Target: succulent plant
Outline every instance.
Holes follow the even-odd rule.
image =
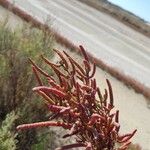
[[[83,147],[87,150],[123,150],[127,149],[130,144],[130,140],[136,132],[136,129],[131,133],[123,135],[120,135],[119,130],[120,130],[119,117],[119,110],[114,111],[114,101],[112,89],[110,82],[107,78],[106,81],[108,87],[103,94],[98,86],[94,77],[96,71],[96,67],[95,63],[91,63],[86,52],[82,46],[79,47],[83,55],[83,66],[77,62],[69,55],[65,51],[61,52],[55,49],[55,51],[60,58],[60,61],[56,63],[53,63],[43,56],[41,56],[44,62],[50,67],[51,67],[56,75],[55,79],[46,72],[40,68],[30,59],[34,73],[38,82],[39,86],[33,88],[33,91],[38,93],[43,99],[46,104],[47,108],[52,113],[48,121],[28,124],[19,125],[17,128],[18,130],[23,129],[28,129],[38,127],[56,126],[64,128],[69,132],[62,137],[65,138],[75,135],[76,139],[76,143],[68,145],[62,146],[56,150],[65,150],[79,147]],[[41,76],[44,76],[47,80],[47,84],[43,83]],[[117,147],[118,142],[119,146]]]

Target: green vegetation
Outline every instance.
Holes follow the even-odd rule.
[[[39,136],[35,130],[30,131],[20,132],[16,135],[15,133],[16,129],[15,129],[18,124],[25,122],[29,122],[43,120],[47,119],[46,116],[47,112],[43,108],[45,107],[37,97],[33,93],[31,90],[35,85],[35,82],[31,66],[29,63],[28,58],[33,58],[42,68],[46,67],[41,64],[40,58],[39,60],[41,54],[46,55],[51,59],[53,55],[52,48],[54,44],[54,40],[52,34],[43,29],[43,31],[36,29],[29,25],[25,25],[21,28],[12,31],[7,25],[7,21],[0,24],[0,84],[0,128],[0,150],[27,149],[25,150],[31,149],[31,145],[37,144]],[[50,75],[52,70],[49,70]],[[40,136],[43,136],[42,132]]]
[[[6,119],[2,122],[0,130],[0,149],[3,150],[8,150],[12,149],[10,150],[15,150],[16,148],[16,144],[17,142],[15,138],[16,138],[17,134],[16,134],[12,131],[11,130],[13,123],[16,118],[16,116],[14,112],[9,113],[11,114],[7,114]]]

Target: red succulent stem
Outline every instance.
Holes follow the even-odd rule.
[[[46,104],[55,104],[55,103],[51,97],[50,97],[45,93],[39,90],[38,91],[37,90],[38,94],[42,96],[46,102]]]
[[[97,64],[93,63],[93,69],[91,75],[90,74],[89,78],[95,77],[94,76],[96,72],[96,65]]]
[[[81,45],[79,45],[79,47],[85,59],[85,60],[89,62],[89,59],[87,54],[83,46]]]
[[[92,148],[92,144],[89,142],[88,142],[86,147],[85,150],[94,150]]]
[[[66,145],[59,148],[54,149],[56,150],[68,150],[74,148],[85,147],[85,144],[81,143],[76,143],[74,144]]]
[[[106,79],[107,85],[108,85],[109,93],[110,105],[113,106],[114,101],[112,89],[111,85],[108,79]]]
[[[34,73],[39,84],[41,87],[43,85],[42,80],[41,80],[35,67],[33,66],[32,65],[32,69]]]
[[[52,88],[44,86],[41,86],[33,88],[33,91],[39,91],[39,90],[46,93],[48,92],[57,96],[61,98],[65,98],[67,95],[67,94],[55,88]]]
[[[119,110],[117,110],[116,113],[115,118],[115,122],[119,123]]]
[[[70,129],[72,126],[68,124],[61,122],[47,121],[43,121],[45,122],[40,122],[28,124],[24,124],[17,126],[17,130],[30,129],[32,128],[45,127],[53,126],[62,127],[65,129]]]
[[[85,68],[87,78],[88,76],[89,78],[89,72],[91,71],[91,67],[88,61],[86,60],[83,61]]]
[[[64,51],[65,54],[74,65],[75,66],[80,70],[82,74],[86,76],[86,74],[84,70],[83,69],[80,64],[79,64],[70,56]]]
[[[48,78],[48,81],[51,86],[61,91],[63,91],[63,89],[60,85],[55,82],[57,81],[55,81],[50,78]]]
[[[51,77],[49,74],[44,71],[39,67],[29,58],[29,60],[33,66],[34,66],[36,70],[46,77]]]
[[[125,143],[116,150],[126,150],[128,147],[128,145],[132,144],[130,143],[132,142],[128,141]]]
[[[130,140],[134,135],[137,131],[138,130],[134,130],[131,134],[127,134],[118,138],[119,139],[118,142],[120,143],[124,143]]]
[[[65,68],[67,71],[69,67],[68,63],[62,54],[62,53],[55,49],[54,50],[59,56],[63,62],[65,66]]]

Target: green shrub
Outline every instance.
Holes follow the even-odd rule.
[[[32,74],[31,67],[29,64],[28,58],[32,58],[32,59],[36,60],[41,67],[45,68],[45,66],[41,64],[40,57],[41,54],[46,54],[51,59],[53,55],[52,51],[53,43],[54,45],[53,35],[45,30],[40,30],[36,29],[29,25],[24,25],[23,27],[13,30],[7,27],[7,23],[0,23],[0,81],[0,94],[1,92],[0,99],[0,125],[6,117],[11,111],[15,111],[18,115],[18,119],[14,122],[17,125],[24,122],[24,121],[28,122],[32,122],[32,120],[38,121],[42,119],[47,119],[45,110],[42,109],[45,107],[37,97],[33,94],[31,90],[35,83],[33,79],[34,78]],[[28,131],[23,133],[19,133],[16,137],[18,141],[17,145],[17,149],[22,149],[22,146],[25,150],[30,149],[31,145],[36,142],[36,134],[37,136],[36,130],[32,131]],[[47,71],[51,74],[51,70]],[[10,139],[13,140],[13,138]],[[8,139],[9,141],[9,136]]]
[[[17,140],[16,142],[15,137],[18,135],[16,134],[12,131],[12,129],[14,122],[16,119],[17,118],[14,112],[10,112],[12,113],[7,114],[6,118],[2,123],[0,127],[0,149],[3,150],[15,150],[16,148],[16,144]]]

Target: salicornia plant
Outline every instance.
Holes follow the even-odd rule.
[[[30,59],[34,73],[38,82],[39,86],[33,88],[33,91],[38,93],[41,97],[42,96],[50,112],[52,112],[49,121],[27,124],[19,125],[16,129],[26,129],[38,127],[55,126],[65,128],[68,132],[62,137],[65,138],[72,136],[76,136],[76,143],[68,145],[62,146],[56,150],[65,150],[79,147],[83,147],[87,150],[123,150],[127,149],[129,144],[131,143],[130,140],[133,136],[137,130],[135,130],[131,133],[123,135],[119,134],[120,127],[119,120],[119,111],[112,111],[114,107],[114,101],[112,89],[111,84],[107,78],[106,81],[108,87],[102,95],[100,89],[97,85],[96,80],[94,77],[96,69],[96,65],[91,63],[83,47],[79,46],[84,58],[83,61],[83,66],[75,61],[72,57],[65,52],[66,51],[61,52],[57,50],[54,50],[58,55],[60,57],[60,61],[55,64],[51,62],[43,56],[41,56],[43,60],[48,66],[52,68],[56,75],[55,79],[46,72],[40,68]],[[47,85],[44,84],[41,78],[43,75],[47,80]],[[58,121],[50,121],[54,119]]]

